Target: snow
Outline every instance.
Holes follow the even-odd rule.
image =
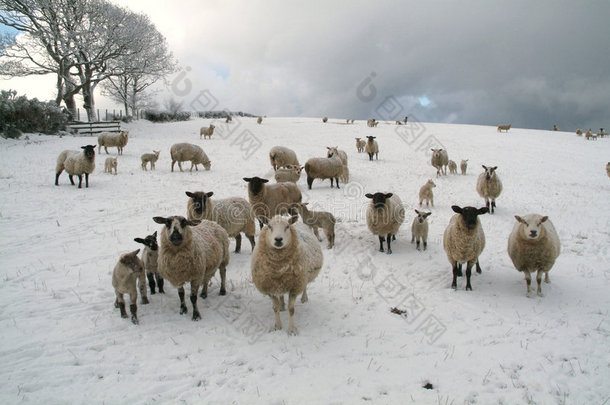
[[[54,187],[55,158],[62,151],[97,141],[93,138],[28,135],[29,140],[0,140],[0,342],[0,403],[111,403],[302,404],[413,403],[439,404],[608,403],[610,396],[610,210],[610,181],[604,170],[610,154],[610,140],[586,141],[573,133],[515,129],[499,134],[494,127],[417,123],[400,126],[382,122],[377,128],[335,120],[269,117],[259,126],[253,118],[241,118],[228,125],[220,120],[211,140],[199,140],[199,128],[214,121],[199,119],[181,123],[157,124],[141,121],[125,125],[131,136],[118,165],[118,176],[103,173],[104,152],[100,155],[88,189],[71,186],[65,173]],[[295,320],[299,336],[287,335],[288,313],[281,314],[285,330],[270,332],[274,322],[270,298],[261,295],[251,283],[249,242],[242,243],[242,253],[232,254],[227,273],[227,296],[218,296],[219,276],[214,277],[207,300],[199,300],[202,321],[192,322],[189,315],[180,316],[177,290],[166,282],[166,295],[149,295],[150,305],[138,305],[139,326],[118,316],[110,276],[119,254],[142,247],[132,240],[161,229],[152,219],[153,215],[186,215],[186,191],[214,191],[216,197],[247,196],[245,176],[273,177],[266,151],[277,144],[294,148],[302,164],[310,157],[325,155],[326,146],[338,146],[348,153],[351,182],[333,190],[328,182],[314,181],[313,190],[307,190],[304,174],[299,183],[305,200],[316,209],[331,210],[338,219],[335,249],[327,250],[323,240],[324,268],[308,289],[309,303],[296,305]],[[459,278],[457,291],[451,290],[451,268],[442,247],[442,234],[452,214],[451,204],[484,206],[474,187],[482,164],[496,166],[505,189],[497,201],[497,214],[480,216],[488,242],[480,258],[483,273],[472,275],[473,291],[464,291],[465,277]],[[527,298],[524,277],[514,269],[505,249],[516,214],[548,214],[558,231],[563,249],[550,274],[551,284],[542,284],[544,297]],[[366,194],[378,191],[397,192],[408,210],[391,255],[378,252],[378,240],[365,228]],[[436,182],[427,252],[418,252],[410,241],[410,226],[418,200],[418,190],[430,177]],[[169,146],[177,141],[201,144],[213,163],[210,171],[170,172]],[[429,160],[429,148],[444,145],[455,162],[469,158],[468,174],[436,177]],[[369,162],[367,154],[356,152],[354,137],[376,136],[380,146],[379,161]],[[156,171],[141,171],[139,155],[161,149]],[[389,312],[394,306],[407,311],[405,317]]]

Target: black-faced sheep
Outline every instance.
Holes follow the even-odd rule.
[[[88,181],[89,175],[95,170],[95,145],[81,146],[82,152],[66,150],[60,153],[57,159],[56,166],[56,170],[55,185],[58,186],[58,179],[63,170],[64,170],[68,173],[71,184],[75,185],[73,178],[74,175],[78,176],[79,180],[78,188],[81,188],[82,184],[82,176],[84,173],[86,186],[88,189]]]
[[[261,228],[271,217],[277,214],[291,213],[295,212],[292,206],[295,203],[301,202],[302,196],[301,192],[296,184],[288,182],[272,184],[266,184],[270,180],[256,177],[242,179],[248,183],[248,195],[253,214],[259,222]]]
[[[367,136],[367,141],[365,147],[365,151],[368,155],[369,156],[369,160],[372,161],[373,160],[373,156],[375,156],[376,160],[378,160],[379,147],[377,141],[375,141],[376,136]]]
[[[387,242],[387,253],[392,254],[391,243],[398,231],[404,220],[405,214],[404,208],[400,199],[396,194],[377,192],[373,194],[368,193],[364,196],[372,200],[367,209],[366,216],[367,226],[370,232],[378,236],[380,246],[379,251],[383,253],[384,249],[383,244],[385,239]]]
[[[156,294],[156,286],[158,288],[159,293],[164,293],[164,281],[158,271],[158,252],[159,254],[157,239],[157,230],[154,233],[143,238],[135,238],[134,241],[145,245],[141,256],[145,268],[151,295]]]
[[[174,170],[174,165],[177,161],[181,173],[183,170],[181,164],[184,161],[191,161],[191,166],[190,170],[192,173],[193,165],[198,172],[197,165],[202,164],[206,170],[210,170],[211,162],[203,150],[203,149],[196,145],[187,143],[178,143],[172,145],[170,149],[170,155],[172,160],[171,169],[172,173]]]
[[[495,211],[496,204],[495,202],[496,198],[501,194],[503,187],[500,179],[496,172],[497,166],[489,167],[482,165],[484,172],[479,175],[476,187],[478,194],[485,199],[486,206],[492,215]]]
[[[131,321],[135,324],[139,323],[137,316],[137,280],[141,277],[144,272],[144,266],[142,262],[137,256],[140,250],[139,249],[122,255],[113,270],[112,282],[115,292],[116,298],[114,303],[115,307],[120,309],[121,318],[127,318],[124,298],[123,294],[129,294],[130,298],[130,305]],[[142,303],[149,303],[147,301]],[[144,286],[144,292],[146,291]]]

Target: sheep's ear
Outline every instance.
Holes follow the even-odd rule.
[[[497,166],[495,166],[490,169],[493,171],[495,171],[497,168]]]
[[[152,235],[156,240],[157,235],[157,231],[155,231]]]
[[[459,214],[461,214],[463,212],[462,208],[456,205],[452,205],[454,206],[451,206],[451,209],[455,212]]]
[[[525,224],[525,222],[520,216],[516,215],[514,216],[516,220],[520,223]]]
[[[290,219],[289,220],[289,224],[291,225],[297,222],[298,220],[298,215],[292,215]]]
[[[480,215],[485,214],[489,212],[489,209],[486,207],[482,207],[477,210],[477,215]]]
[[[251,182],[252,180],[252,178],[250,178],[244,177],[243,180],[247,182]]]
[[[365,196],[370,199],[373,199],[373,194],[369,193],[366,193]]]
[[[215,192],[209,192],[205,194],[207,197],[211,197],[214,193]]]
[[[487,170],[487,167],[484,165],[481,166],[485,169],[483,170]]]
[[[153,217],[153,221],[154,221],[159,224],[163,224],[164,225],[168,223],[168,219],[163,217],[157,216],[159,217]]]
[[[266,183],[270,181],[267,179],[260,179],[262,183]]]
[[[194,193],[187,191],[184,193],[189,197],[195,199],[196,197]]]
[[[432,212],[428,212],[424,214],[424,218],[426,218],[432,214]]]
[[[266,216],[261,216],[260,218],[261,222],[265,225],[267,225],[269,221],[269,218]]]
[[[386,193],[385,196],[386,199],[391,198],[393,195],[393,193]]]
[[[419,215],[420,213],[417,209],[413,210]]]
[[[327,147],[328,150],[332,149],[330,148],[332,147]]]
[[[548,216],[544,216],[540,219],[540,223],[542,223],[548,220]]]
[[[138,243],[145,244],[145,240],[141,238],[134,238],[134,241]]]
[[[186,220],[186,224],[190,226],[196,226],[200,224],[201,222],[201,220]]]
[[[134,251],[129,254],[129,256],[135,257],[140,251],[140,249],[138,249]]]

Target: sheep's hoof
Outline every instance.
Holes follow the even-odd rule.
[[[187,313],[188,311],[186,307],[187,306],[181,306],[180,310],[180,314],[182,315]]]
[[[384,250],[385,249],[381,248],[380,247],[379,252],[384,252]]]
[[[387,250],[387,254],[392,254],[392,251],[389,247]]]
[[[456,283],[452,283],[451,288],[455,290],[457,290],[457,285]]]
[[[194,312],[192,317],[192,321],[199,321],[201,318],[201,316],[199,312],[197,311],[198,312]]]
[[[202,299],[206,299],[207,297],[207,293],[206,293],[202,291],[200,295],[200,296]]]
[[[272,329],[271,328],[272,333],[273,331],[277,331],[282,329],[281,323],[279,324],[276,323]]]
[[[298,335],[298,329],[295,327],[291,327],[288,332],[288,333],[290,336],[294,336]]]
[[[536,293],[538,294],[537,295],[540,297],[544,297],[544,294],[540,291]]]
[[[142,297],[141,302],[144,305],[149,304],[149,301],[147,297]]]
[[[472,287],[468,285],[467,285],[465,289],[467,291],[472,291]]]
[[[127,319],[128,318],[127,314],[121,314],[121,318]]]
[[[134,325],[138,325],[139,323],[139,321],[137,317],[136,316],[132,316],[131,319],[131,320]]]
[[[219,295],[224,296],[226,295],[226,291],[224,288],[220,290]]]

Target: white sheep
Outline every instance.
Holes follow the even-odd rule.
[[[155,164],[159,157],[160,151],[157,151],[153,150],[153,153],[146,153],[141,155],[141,165],[142,169],[147,170],[147,163],[150,162],[151,170],[155,170]]]
[[[253,214],[259,222],[261,228],[271,217],[277,214],[283,214],[288,212],[293,213],[294,211],[292,204],[301,202],[302,196],[301,191],[295,183],[286,182],[273,184],[266,184],[270,180],[257,177],[243,178],[248,184],[248,195]]]
[[[305,167],[301,167],[293,165],[288,166],[283,168],[279,168],[275,171],[275,175],[274,175],[276,182],[280,183],[281,182],[288,182],[297,183],[300,178],[301,173],[304,168]]]
[[[305,164],[305,171],[307,175],[307,180],[308,188],[312,190],[313,179],[331,179],[331,188],[334,188],[334,181],[336,181],[337,189],[339,189],[339,179],[342,175],[344,170],[343,164],[338,154],[334,153],[329,157],[323,158],[310,158]]]
[[[447,175],[447,166],[449,161],[447,151],[441,148],[432,148],[431,151],[433,152],[431,160],[431,165],[437,169],[437,177],[440,177],[442,174]]]
[[[203,139],[206,139],[206,137],[210,139],[214,132],[215,126],[212,124],[210,124],[209,127],[201,127],[200,130],[200,139],[201,139],[203,135]],[[227,118],[227,122],[229,122],[228,120]]]
[[[479,261],[479,257],[485,246],[485,235],[478,216],[488,212],[488,208],[460,207],[455,205],[450,208],[456,213],[451,219],[447,227],[444,232],[443,245],[448,259],[452,267],[453,275],[452,288],[457,290],[457,277],[462,275],[462,264],[467,263],[466,275],[467,279],[466,290],[472,290],[470,279],[472,267],[476,264],[476,272],[481,273]]]
[[[308,202],[304,203],[296,203],[295,208],[300,215],[303,221],[303,223],[309,226],[319,241],[323,241],[318,232],[318,228],[322,228],[327,239],[327,248],[330,249],[334,246],[335,234],[335,226],[336,220],[332,213],[324,211],[311,211],[307,208]]]
[[[128,137],[129,131],[120,131],[119,133],[103,132],[98,135],[98,154],[101,153],[101,147],[103,146],[108,155],[107,147],[117,147],[118,151],[118,155],[122,155],[123,149],[126,145],[128,141]]]
[[[117,173],[118,163],[117,158],[111,157],[109,157],[105,159],[104,172],[105,173],[113,174],[112,173],[114,169],[114,174],[117,175]]]
[[[542,297],[541,285],[542,275],[544,272],[546,284],[550,282],[548,274],[560,252],[560,243],[558,235],[552,223],[547,216],[543,216],[536,214],[530,214],[523,216],[515,216],[517,222],[514,226],[508,240],[508,253],[514,265],[517,270],[524,273],[527,286],[527,294],[529,297],[531,290],[531,272],[537,272],[536,278],[537,282],[537,294]]]
[[[137,316],[137,281],[144,273],[144,266],[142,262],[137,256],[139,249],[122,255],[114,268],[112,278],[112,285],[114,288],[116,297],[114,307],[120,309],[121,318],[127,318],[124,298],[123,294],[129,294],[130,298],[130,305],[131,321],[135,324],[139,323]],[[143,296],[143,303],[147,305],[148,301],[144,301],[145,296]],[[147,292],[144,285],[144,293]]]
[[[202,164],[206,170],[210,170],[211,162],[203,150],[203,149],[196,145],[188,143],[179,143],[171,145],[170,154],[172,160],[171,169],[172,173],[174,170],[174,165],[177,161],[181,173],[183,170],[181,164],[184,161],[191,161],[191,166],[190,170],[192,173],[193,166],[197,169],[197,164]]]
[[[466,160],[461,160],[460,166],[461,172],[462,175],[466,175],[467,167],[468,163],[468,159],[464,159]]]
[[[57,159],[56,166],[56,172],[55,185],[58,186],[58,179],[63,170],[67,171],[71,185],[75,185],[73,178],[74,175],[78,176],[79,180],[78,188],[81,188],[82,184],[82,176],[84,173],[86,186],[88,189],[88,183],[89,175],[95,170],[95,145],[88,145],[80,147],[83,151],[75,151],[65,150],[60,153]]]
[[[387,242],[387,253],[391,255],[391,240],[393,240],[404,220],[405,215],[405,211],[400,198],[396,194],[377,192],[374,194],[368,193],[364,196],[372,200],[369,205],[366,214],[367,227],[374,235],[378,235],[380,246],[379,252],[384,252],[383,242],[385,238]]]
[[[342,164],[343,164],[343,168],[342,172],[340,176],[340,180],[345,184],[349,182],[349,177],[348,158],[346,152],[338,149],[338,145],[334,147],[327,147],[327,157],[331,157],[333,154],[337,154],[341,160]]]
[[[374,119],[368,119],[367,122],[367,126],[370,127],[375,127],[377,126],[379,122]]]
[[[250,203],[244,199],[239,197],[231,197],[223,199],[211,199],[215,192],[188,192],[187,190],[186,195],[190,197],[187,203],[187,216],[189,220],[201,220],[206,219],[217,223],[224,228],[230,238],[235,238],[236,242],[235,253],[239,253],[241,248],[241,232],[244,233],[250,242],[252,250],[255,245],[255,224]]]
[[[497,130],[498,132],[502,132],[503,131],[508,132],[510,129],[512,125],[512,123],[510,124],[498,125]]]
[[[159,254],[157,239],[157,230],[154,233],[143,238],[134,238],[134,241],[146,245],[142,251],[141,258],[145,268],[151,295],[156,294],[156,286],[158,289],[159,293],[164,293],[164,281],[158,271],[158,252]]]
[[[232,121],[232,117],[231,115],[227,115],[225,122],[226,123],[231,123]]]
[[[606,165],[606,171],[609,178],[610,176],[610,163],[609,161]]]
[[[482,165],[485,171],[479,175],[476,187],[478,194],[485,199],[486,205],[492,215],[495,211],[496,204],[495,201],[501,193],[503,188],[502,183],[496,172],[497,166],[489,167]]]
[[[263,118],[259,116],[257,119],[257,123],[260,124],[262,124]]]
[[[423,242],[423,250],[427,250],[427,244],[428,232],[429,226],[427,221],[427,217],[431,215],[431,212],[422,212],[415,210],[417,214],[412,223],[411,230],[412,236],[411,243],[416,242],[416,249],[420,251],[420,242]]]
[[[365,147],[365,151],[368,155],[369,156],[369,160],[372,161],[373,159],[373,155],[378,161],[378,157],[379,147],[377,141],[375,141],[376,136],[367,136],[367,141]]]
[[[432,205],[433,208],[434,206],[434,201],[432,188],[436,187],[435,183],[430,179],[420,188],[419,193],[419,206],[421,207],[423,202],[426,201],[426,206]]]
[[[158,261],[158,270],[160,275],[177,287],[180,300],[180,315],[188,312],[185,302],[184,284],[190,282],[190,299],[193,309],[192,321],[196,321],[202,318],[197,307],[197,295],[199,286],[203,285],[201,297],[206,299],[209,282],[219,268],[221,280],[220,295],[225,295],[226,267],[229,262],[229,242],[227,232],[217,223],[210,221],[189,220],[181,216],[171,216],[166,218],[162,217],[154,217],[153,219],[156,223],[165,225],[161,234]]]
[[[457,164],[453,160],[449,160],[448,162],[448,166],[450,174],[457,174]]]
[[[275,146],[270,149],[269,154],[270,163],[275,172],[278,168],[289,166],[289,165],[300,166],[298,159],[295,152],[287,147],[279,146]]]
[[[325,123],[328,121],[328,117],[324,116],[326,117],[323,117],[322,122]]]
[[[297,215],[288,219],[278,215],[272,218],[262,230],[252,256],[251,269],[253,283],[261,293],[271,298],[275,315],[275,330],[280,330],[282,326],[279,314],[282,304],[284,294],[289,294],[288,305],[290,320],[289,333],[293,335],[297,334],[297,329],[294,323],[295,301],[297,296],[302,293],[301,301],[305,303],[308,299],[306,288],[308,283],[312,282],[318,275],[323,264],[323,255],[319,244],[305,224],[294,224],[298,219]]]
[[[583,133],[581,129],[579,127],[575,132],[577,136],[582,136]]]
[[[359,138],[355,138],[356,140],[356,146],[358,153],[364,152],[364,150],[366,146],[366,141],[363,139]]]

